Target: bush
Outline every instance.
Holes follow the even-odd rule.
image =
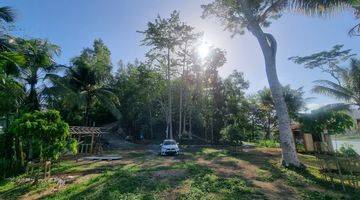
[[[4,158],[0,158],[0,180],[4,179],[5,178],[14,176],[19,174],[24,171],[20,161],[15,161],[8,159]]]
[[[243,136],[240,131],[239,131],[235,125],[230,125],[228,126],[227,126],[220,131],[221,138],[221,142],[223,142],[223,143],[235,146],[239,146],[243,144],[242,143]]]
[[[259,140],[256,146],[259,147],[273,148],[277,148],[281,146],[280,145],[277,141],[273,140]]]
[[[357,157],[360,155],[354,150],[353,145],[345,144],[344,144],[340,147],[339,152],[339,154],[343,156],[350,157]]]
[[[10,126],[10,133],[18,140],[20,145],[16,145],[19,147],[18,151],[24,155],[26,160],[36,159],[45,160],[57,160],[62,152],[68,149],[75,153],[77,148],[77,144],[75,140],[70,137],[69,127],[68,124],[61,120],[59,112],[54,110],[50,110],[46,111],[36,111],[32,113],[25,113],[19,118],[12,122]],[[24,160],[23,156],[20,160]]]

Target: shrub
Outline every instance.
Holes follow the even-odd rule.
[[[59,112],[54,110],[50,110],[46,111],[36,111],[32,113],[25,113],[19,118],[12,122],[10,126],[10,133],[19,141],[19,152],[22,152],[27,160],[35,159],[46,160],[57,160],[62,152],[67,149],[68,149],[75,153],[77,148],[77,144],[75,140],[70,137],[69,128],[68,124],[61,120]],[[25,158],[20,158],[22,160]]]
[[[344,144],[340,147],[339,152],[339,154],[347,157],[356,157],[360,155],[354,150],[353,145],[345,144]]]
[[[277,141],[273,140],[259,140],[256,146],[261,147],[272,148],[276,148],[280,147],[280,145]]]
[[[240,131],[239,131],[235,125],[231,125],[227,126],[220,131],[221,139],[222,142],[227,144],[235,146],[239,146],[243,144],[242,143],[243,136]]]

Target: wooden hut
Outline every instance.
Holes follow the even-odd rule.
[[[101,153],[102,151],[102,146],[100,140],[101,136],[106,133],[106,129],[99,127],[94,127],[74,126],[70,126],[70,132],[75,139],[77,139],[79,146],[78,152],[82,154],[86,154]]]
[[[295,122],[291,124],[291,126],[295,144],[303,144],[304,148],[306,152],[330,152],[334,151],[330,135],[329,134],[328,135],[326,130],[323,131],[325,132],[319,135],[314,135],[310,133],[304,133],[301,131],[301,127],[299,123]]]

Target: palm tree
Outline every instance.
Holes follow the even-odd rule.
[[[29,111],[40,110],[40,103],[38,95],[37,85],[39,80],[44,80],[47,74],[54,72],[59,69],[54,60],[54,57],[59,55],[61,52],[60,47],[49,42],[47,40],[35,39],[26,40],[22,39],[18,39],[19,51],[24,56],[25,62],[21,65],[20,70],[20,74],[19,79],[29,86],[29,91],[27,97],[25,101],[26,106]]]
[[[111,68],[110,63],[110,59],[102,59],[105,58],[109,58],[110,52],[107,52],[107,47],[103,44],[101,40],[95,40],[94,45],[94,49],[90,49],[88,48],[83,51],[81,55],[72,59],[72,67],[68,67],[64,77],[52,74],[48,76],[53,83],[53,86],[45,90],[47,96],[58,96],[66,105],[82,107],[84,111],[84,126],[91,126],[92,120],[90,119],[90,115],[94,102],[98,101],[119,120],[121,116],[116,106],[118,103],[118,99],[113,90],[108,84]]]
[[[5,7],[0,7],[0,20],[1,20],[8,23],[13,22],[15,19],[15,14],[12,8],[7,6],[3,6]]]
[[[2,76],[10,74],[15,75],[18,73],[18,64],[22,62],[23,60],[22,56],[18,54],[15,50],[16,50],[16,45],[14,42],[13,37],[6,35],[1,32],[0,33],[0,72],[2,83],[3,81],[8,78]],[[15,17],[15,15],[13,11],[10,7],[4,6],[6,7],[0,7],[0,21],[3,22],[9,23],[14,21]]]
[[[360,109],[360,59],[352,59],[350,63],[350,67],[342,70],[339,76],[341,82],[336,82],[328,80],[318,80],[314,83],[318,84],[314,86],[313,91],[320,94],[324,94],[330,96],[332,96],[340,100],[342,100],[351,105],[356,105]]]
[[[288,1],[290,2],[289,7],[295,11],[299,11],[306,14],[306,15],[315,16],[315,15],[322,16],[328,16],[333,14],[337,12],[340,12],[346,9],[351,10],[353,11],[356,18],[359,19],[360,17],[360,1],[358,0],[294,0],[292,1]],[[359,23],[352,28],[351,28],[349,32],[348,32],[350,36],[360,36],[360,23]]]

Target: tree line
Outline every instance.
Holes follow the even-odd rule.
[[[196,50],[201,43],[202,34],[181,20],[179,12],[175,11],[167,18],[159,16],[148,23],[146,29],[138,32],[143,35],[142,44],[150,49],[146,55],[146,59],[127,64],[119,62],[119,70],[112,74],[111,52],[101,39],[96,39],[91,48],[86,48],[77,56],[72,59],[69,66],[60,65],[54,61],[61,52],[61,47],[43,39],[31,39],[15,37],[2,31],[0,45],[1,70],[0,113],[9,122],[11,118],[18,116],[25,112],[33,112],[37,110],[52,109],[59,110],[63,119],[71,125],[100,126],[113,122],[118,124],[124,134],[151,139],[158,138],[194,138],[209,143],[232,142],[240,140],[253,140],[260,137],[268,138],[275,134],[279,134],[283,155],[283,161],[285,165],[301,166],[296,154],[290,126],[291,119],[295,119],[304,105],[303,92],[301,88],[295,89],[280,84],[276,71],[276,60],[277,44],[274,36],[262,30],[267,27],[286,10],[323,15],[341,7],[358,8],[358,1],[253,1],[217,0],[202,6],[204,18],[214,16],[219,19],[225,29],[234,35],[243,34],[248,31],[255,36],[262,50],[265,61],[265,66],[270,88],[266,88],[253,96],[246,95],[245,91],[250,85],[241,71],[235,71],[225,79],[219,76],[218,69],[226,63],[226,51],[216,47],[210,47],[208,55],[202,58]],[[10,7],[2,7],[0,11],[3,24],[14,21],[14,15]],[[356,27],[350,31],[356,34]]]

